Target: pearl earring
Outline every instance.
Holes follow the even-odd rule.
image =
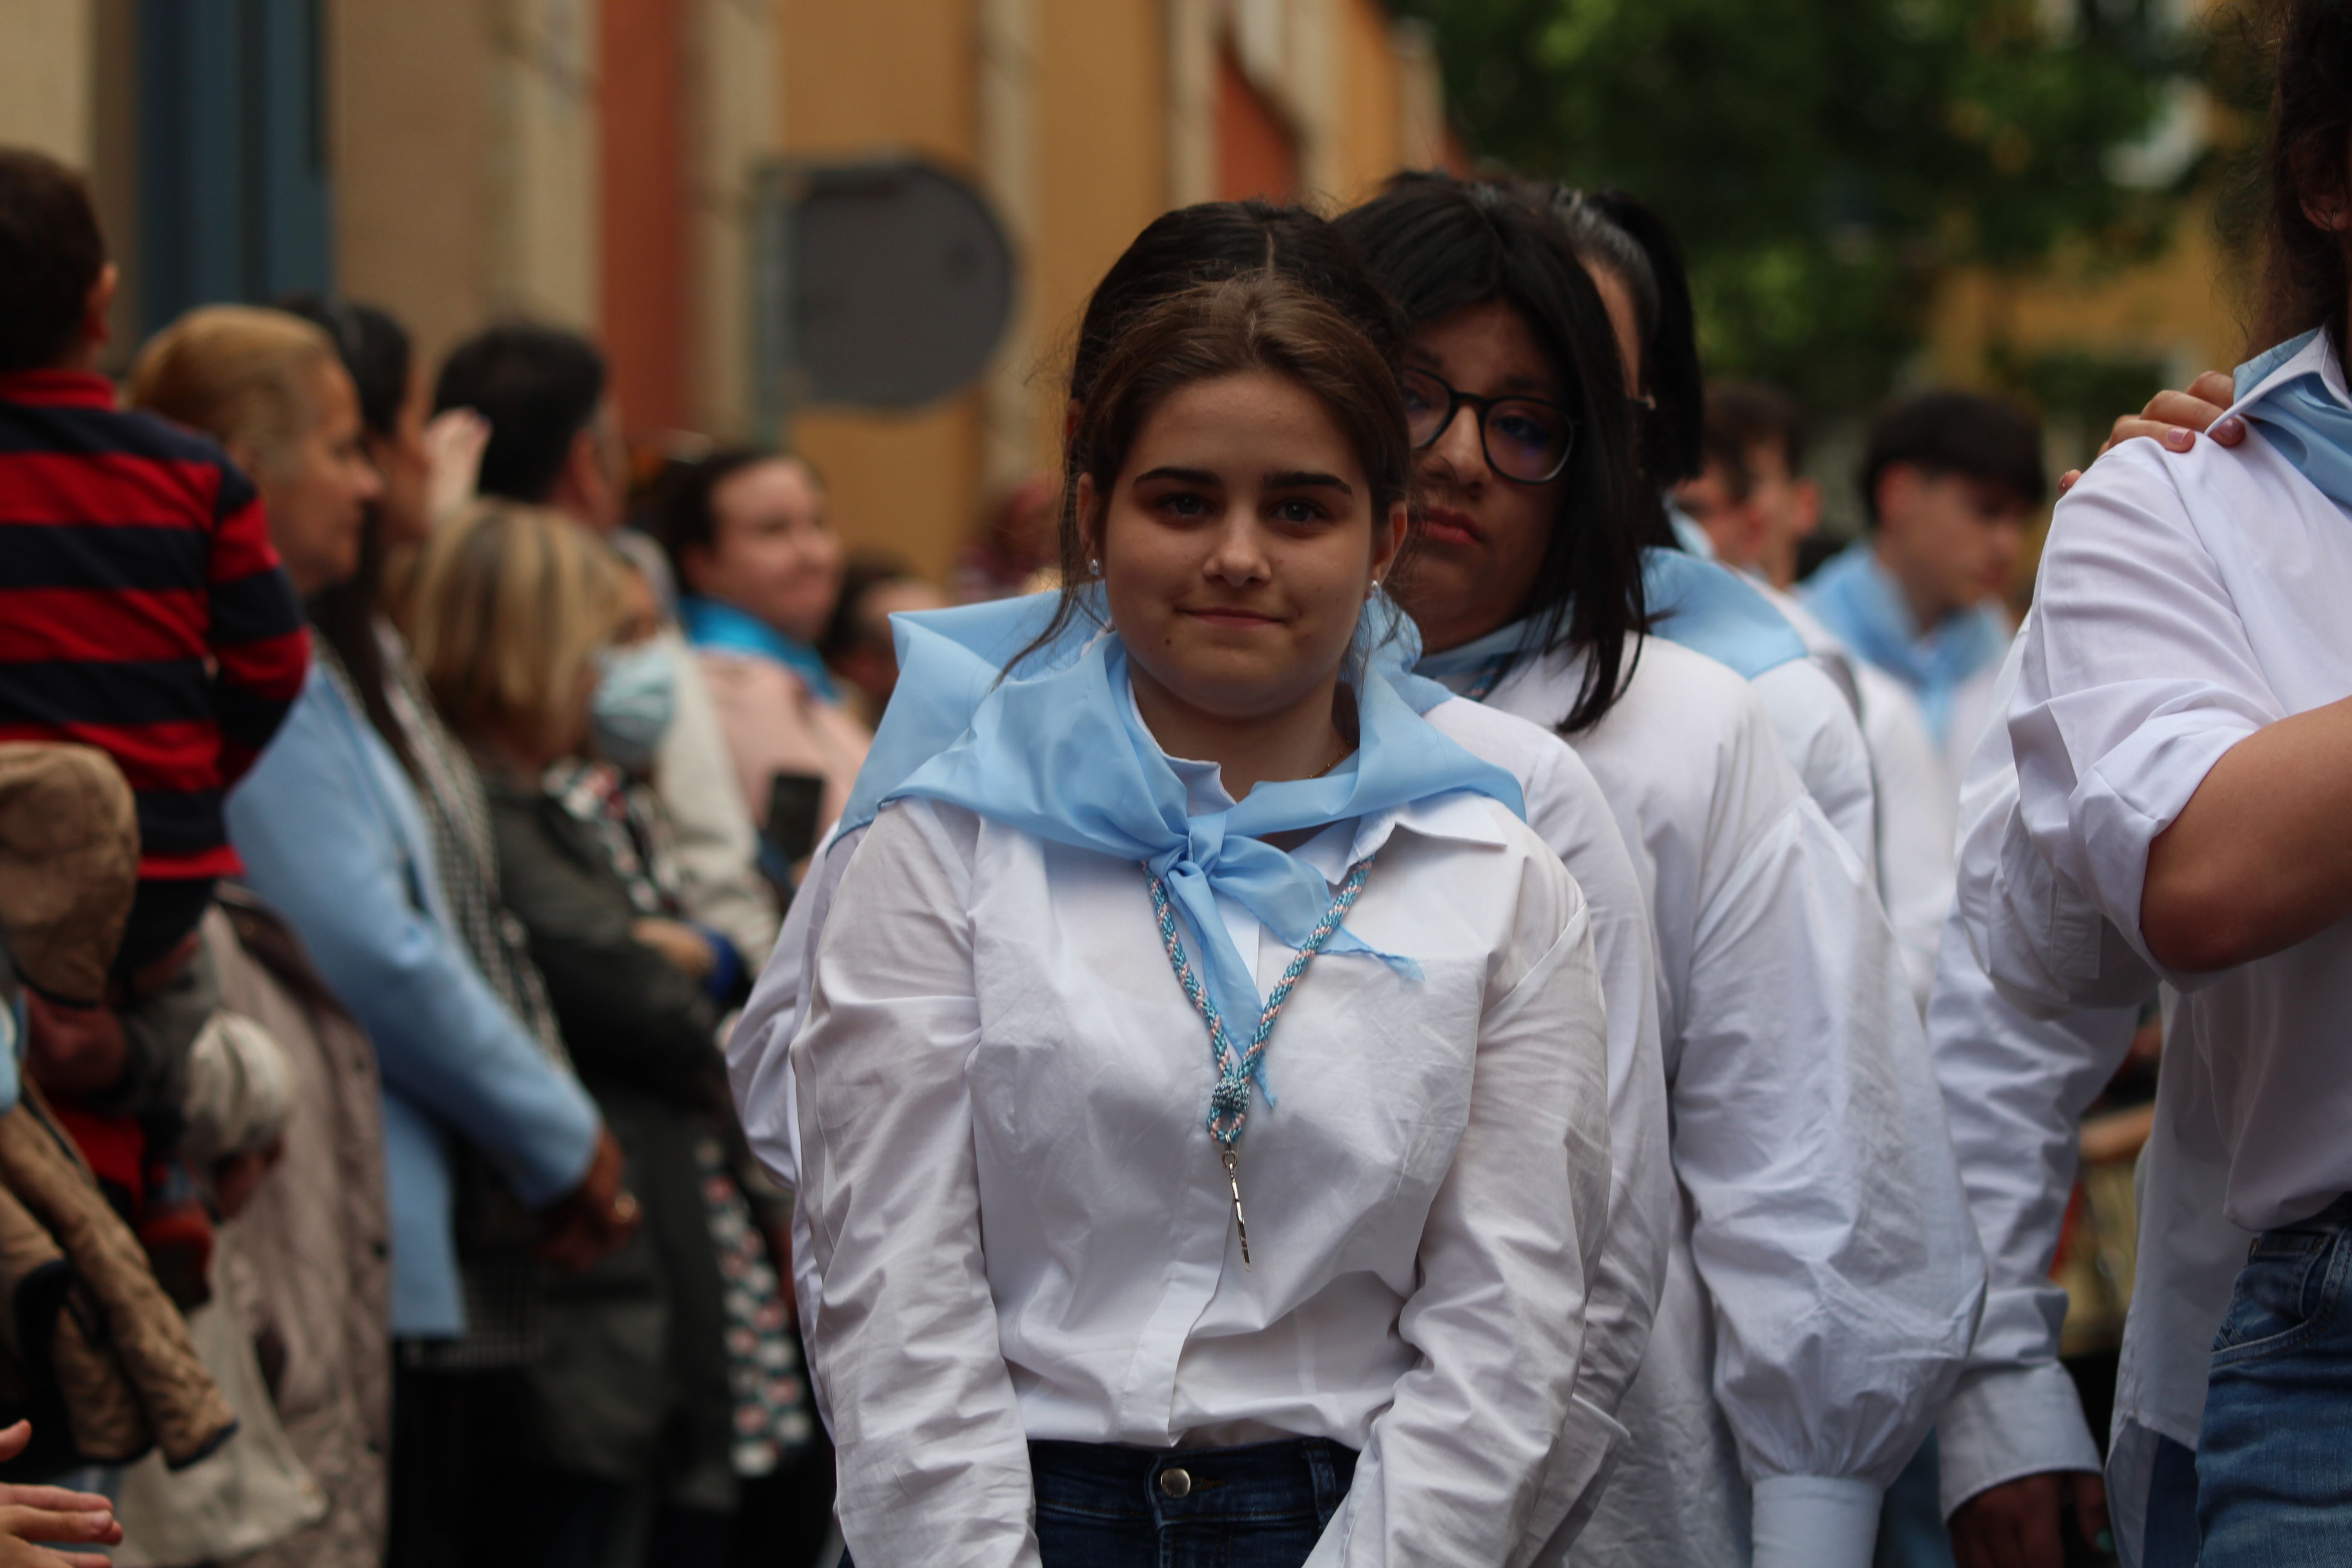
[[[1088,562],[1088,569],[1092,574],[1099,576],[1101,573],[1101,563],[1098,558],[1090,558]]]

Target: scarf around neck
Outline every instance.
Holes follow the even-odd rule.
[[[697,595],[681,595],[677,610],[688,641],[697,647],[768,658],[791,668],[823,701],[838,704],[839,691],[821,656],[812,647],[790,637],[758,617],[722,601]]]
[[[1223,1016],[1254,1020],[1263,1008],[1253,965],[1235,948],[1215,900],[1229,897],[1288,947],[1301,947],[1330,905],[1329,885],[1313,864],[1265,842],[1265,837],[1362,817],[1465,791],[1487,795],[1524,816],[1522,794],[1513,776],[1474,757],[1422,720],[1387,661],[1364,660],[1356,696],[1360,743],[1352,755],[1321,778],[1262,783],[1229,809],[1191,816],[1185,785],[1135,710],[1127,651],[1115,634],[1073,632],[1000,681],[1004,663],[1052,618],[1052,595],[893,617],[901,659],[900,680],[839,831],[859,827],[886,802],[917,797],[956,805],[1049,841],[1136,862],[1160,878],[1203,963],[1208,986]],[[1379,952],[1342,926],[1324,951],[1377,956],[1407,975],[1418,973],[1409,959]]]
[[[2340,507],[2352,510],[2352,411],[2336,395],[2325,375],[2326,355],[2295,375],[2272,380],[2275,373],[2304,352],[2322,334],[2315,329],[2276,346],[2237,368],[2234,377],[2239,415],[2260,428],[2274,448],[2310,482]]]
[[[1919,628],[1899,585],[1877,558],[1871,542],[1865,537],[1832,558],[1799,589],[1801,599],[1829,628],[1864,659],[1900,679],[1917,695],[1926,724],[1938,747],[1945,743],[1958,691],[1969,679],[2001,660],[2011,638],[2007,627],[1991,609],[1981,605],[1954,611],[1932,627]]]

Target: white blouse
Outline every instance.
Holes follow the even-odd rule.
[[[2261,728],[2352,695],[2352,519],[2286,461],[2257,425],[2236,448],[2202,442],[2178,455],[2149,440],[2128,441],[2093,467],[2056,512],[2008,723],[2017,759],[2022,826],[2050,865],[2152,966],[2138,923],[2149,844],[2175,820],[2220,756]],[[2207,1075],[2229,1152],[2228,1217],[2257,1232],[2312,1215],[2352,1186],[2352,921],[2340,921],[2288,950],[2217,973],[2161,973],[2182,995],[2171,1039]],[[2347,395],[2342,373],[2322,333],[2269,379],[2320,371],[2338,399]],[[2057,959],[2068,971],[2105,967],[2085,933]]]
[[[1607,1226],[1587,1284],[1586,1331],[1573,1406],[1546,1475],[1546,1489],[1580,1520],[1625,1433],[1614,1415],[1644,1352],[1664,1279],[1676,1200],[1668,1156],[1665,1093],[1660,1057],[1654,930],[1634,868],[1601,788],[1577,753],[1549,731],[1507,713],[1458,698],[1441,702],[1424,717],[1471,753],[1512,773],[1523,789],[1528,824],[1572,873],[1586,900],[1606,1013],[1612,1172]],[[728,1045],[730,1072],[749,1138],[766,1167],[789,1187],[798,1184],[797,1122],[787,1048],[806,1014],[806,971],[845,867],[867,829],[861,827],[821,850],[786,919],[783,933]],[[794,1210],[795,1291],[804,1328],[822,1312],[823,1283],[813,1266],[804,1210]]]
[[[1418,982],[1360,955],[1318,957],[1293,994],[1266,1053],[1275,1103],[1256,1101],[1239,1148],[1254,1268],[1243,1270],[1223,1169],[1202,1124],[1212,1079],[1205,1030],[1168,969],[1140,868],[920,801],[887,808],[858,847],[826,919],[791,1067],[798,1086],[801,1187],[824,1300],[809,1346],[839,1451],[838,1516],[852,1552],[877,1563],[1035,1563],[1027,1439],[1061,1439],[1160,1447],[1319,1435],[1362,1450],[1353,1484],[1312,1563],[1502,1563],[1523,1536],[1548,1532],[1542,1473],[1569,1407],[1582,1333],[1585,1268],[1609,1201],[1606,1046],[1588,920],[1575,882],[1521,821],[1494,802],[1456,795],[1329,829],[1298,851],[1336,885],[1357,858],[1380,854],[1349,928],[1421,967]],[[1292,954],[1225,902],[1226,924],[1268,988]],[[1180,763],[1199,809],[1215,809],[1216,779]]]
[[[1682,1185],[1677,1237],[1647,1357],[1620,1413],[1632,1435],[1592,1521],[1575,1544],[1578,1562],[1864,1565],[1871,1562],[1879,1496],[1924,1437],[1967,1350],[1985,1278],[1909,985],[1868,872],[1793,775],[1751,690],[1730,670],[1683,647],[1650,637],[1619,702],[1575,743],[1617,814],[1656,923],[1674,1165]],[[1579,689],[1580,664],[1555,658],[1523,665],[1488,700],[1542,723],[1558,720]]]

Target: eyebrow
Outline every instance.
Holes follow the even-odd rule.
[[[1344,495],[1353,496],[1352,488],[1340,477],[1328,472],[1297,470],[1270,473],[1263,480],[1263,489],[1282,489],[1307,488],[1333,489]]]
[[[1139,475],[1133,482],[1137,484],[1162,480],[1212,487],[1221,486],[1223,482],[1219,476],[1210,470],[1163,466]]]

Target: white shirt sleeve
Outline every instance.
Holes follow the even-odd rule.
[[[831,1415],[838,1459],[836,1514],[849,1551],[868,1563],[1037,1565],[1026,1436],[1005,1362],[983,1258],[967,1060],[980,1036],[968,904],[974,825],[963,816],[959,832],[920,803],[885,811],[856,855],[856,875],[845,878],[814,964],[807,1023],[792,1048],[802,1135],[801,1202],[808,1210],[814,1268],[824,1278],[825,1310],[811,1329],[811,1366]]]
[[[1540,1479],[1569,1407],[1584,1332],[1582,1243],[1603,1220],[1610,1184],[1604,1025],[1588,915],[1575,885],[1555,862],[1522,897],[1521,931],[1559,935],[1521,975],[1498,974],[1480,1027],[1466,1131],[1423,1226],[1419,1285],[1400,1313],[1399,1330],[1421,1358],[1398,1382],[1391,1407],[1374,1421],[1346,1500],[1308,1559],[1309,1568],[1504,1562],[1527,1537],[1549,1533]],[[1562,1280],[1572,1282],[1568,1311],[1557,1310]],[[1474,1451],[1464,1447],[1465,1428],[1481,1435]]]
[[[2126,443],[2102,461],[2096,478],[2068,495],[2051,533],[2008,724],[2018,763],[2022,826],[2057,876],[2075,887],[2149,963],[2138,926],[2148,847],[2169,826],[2221,756],[2249,735],[2284,716],[2249,641],[2222,574],[2191,524],[2180,495],[2152,444]],[[2167,973],[2162,976],[2189,990],[2212,978]]]
[[[1715,1310],[1715,1390],[1752,1486],[1756,1568],[1868,1564],[1880,1494],[1922,1441],[1962,1365],[1982,1297],[1985,1267],[1961,1188],[1916,1006],[1874,889],[1814,804],[1799,799],[1754,844],[1707,905],[1692,964],[1691,996],[1674,1088],[1675,1167],[1693,1205],[1692,1254]]]
[[[1921,717],[1916,698],[1900,682],[1864,663],[1856,675],[1864,704],[1865,727],[1879,790],[1880,849],[1879,882],[1905,967],[1923,1015],[1935,980],[1939,943],[1954,886],[1955,788]]]
[[[1814,801],[1875,879],[1879,834],[1877,787],[1874,780],[1871,753],[1860,722],[1842,689],[1812,658],[1792,659],[1754,679],[1749,687],[1763,706],[1783,752]]]
[[[2067,1297],[2049,1275],[2079,1160],[2079,1118],[2118,1068],[2137,1026],[2138,1008],[2085,1009],[2052,1018],[2031,1016],[2002,997],[1972,952],[1957,914],[1946,930],[1927,1026],[1961,1171],[1988,1264],[1988,1297],[1968,1365],[1937,1425],[1943,1506],[1946,1514],[1987,1488],[2043,1471],[2099,1470],[2101,1459],[2071,1377],[2057,1359]]]

